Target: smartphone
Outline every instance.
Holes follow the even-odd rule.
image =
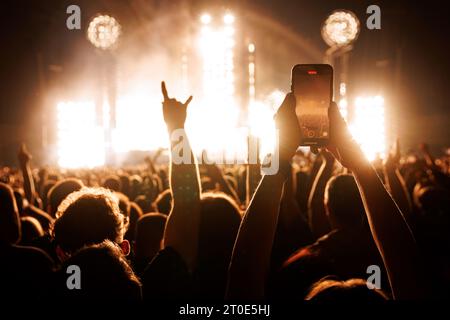
[[[298,64],[293,67],[291,75],[291,90],[295,96],[296,102],[296,112],[297,118],[301,131],[301,146],[315,146],[319,147],[328,145],[329,135],[329,122],[328,111],[333,95],[333,68],[327,64]]]

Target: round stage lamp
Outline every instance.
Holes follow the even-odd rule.
[[[98,15],[92,19],[88,26],[87,35],[89,41],[96,47],[104,50],[111,49],[116,44],[121,32],[121,27],[117,20],[113,17],[106,15]]]
[[[211,23],[212,19],[211,15],[207,13],[205,13],[201,15],[200,20],[202,24],[207,25]]]
[[[323,24],[321,33],[324,40],[330,47],[343,47],[348,45],[355,41],[359,33],[359,20],[353,12],[345,10],[338,10],[330,14]]]

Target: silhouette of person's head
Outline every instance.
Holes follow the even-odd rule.
[[[61,203],[67,196],[73,192],[80,190],[83,186],[83,184],[79,179],[70,178],[58,182],[48,191],[47,200],[47,212],[54,218],[56,214],[58,207]]]
[[[141,216],[138,220],[136,225],[135,240],[135,253],[136,257],[150,259],[154,257],[161,248],[162,241],[164,233],[167,216],[162,214],[156,213],[148,213]]]
[[[70,254],[87,245],[100,243],[105,240],[109,240],[121,245],[126,255],[129,251],[129,242],[123,240],[125,229],[124,215],[121,214],[117,197],[109,190],[102,188],[84,188],[79,191],[70,194],[61,204],[58,208],[57,217],[52,229],[52,233],[56,243],[62,251],[57,252],[60,258],[64,259],[64,255]]]
[[[143,212],[152,212],[152,201],[149,199],[144,195],[139,195],[139,196],[135,198],[134,202],[140,207]]]
[[[310,301],[323,303],[356,302],[383,302],[389,299],[384,292],[378,289],[369,289],[365,280],[359,279],[352,279],[345,281],[336,281],[338,280],[324,279],[326,280],[321,280],[315,283],[305,299]]]
[[[112,176],[108,176],[103,183],[103,187],[110,190],[114,191],[121,192],[122,188],[121,178],[115,175],[110,175]]]
[[[20,240],[21,234],[21,227],[18,210],[15,199],[13,189],[6,184],[0,182],[0,242],[6,244],[16,244]]]
[[[64,271],[64,280],[61,280],[60,286],[64,293],[64,298],[87,300],[106,300],[110,299],[117,300],[141,300],[141,292],[140,283],[127,262],[120,248],[114,243],[108,240],[106,240],[100,243],[84,247],[75,253],[63,263],[62,270],[65,271],[69,266],[74,265],[79,267],[81,271],[80,282],[81,290],[67,290],[66,283],[67,276]]]
[[[123,174],[119,175],[119,176],[121,187],[121,192],[125,194],[125,195],[129,197],[130,195],[130,183],[129,176],[125,174]]]
[[[450,192],[443,188],[432,186],[428,186],[422,188],[418,190],[414,196],[414,202],[417,207],[424,216],[436,218],[446,216],[447,218],[450,211]]]
[[[357,227],[362,225],[365,220],[365,211],[359,191],[353,176],[352,175],[342,174],[331,178],[328,182],[325,190],[325,194],[324,198],[326,207],[327,214],[330,224],[334,228],[338,228]]]
[[[39,238],[44,236],[44,231],[41,225],[38,220],[32,217],[28,216],[21,218],[21,237],[20,244],[23,245],[28,245],[32,246],[34,241]]]
[[[226,284],[228,266],[231,258],[232,251],[241,220],[240,210],[234,200],[227,195],[220,193],[203,193],[201,200],[201,218],[199,232],[198,261],[199,269],[202,279],[202,284],[204,292],[212,295],[223,296]]]
[[[130,199],[134,199],[140,194],[142,182],[143,182],[141,177],[139,175],[135,174],[130,177],[130,196],[129,194]]]
[[[156,208],[160,214],[161,213],[167,215],[170,213],[172,206],[172,194],[170,190],[171,189],[166,189],[166,190],[159,194],[155,201],[156,207]]]

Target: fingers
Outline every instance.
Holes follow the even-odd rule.
[[[166,87],[166,85],[164,81],[162,81],[161,84],[161,89],[163,96],[164,100],[169,100],[168,93]]]
[[[289,110],[294,110],[296,104],[295,97],[292,93],[288,93],[285,98],[281,106],[280,105],[280,110],[288,109]]]
[[[330,103],[329,114],[330,121],[341,123],[344,121],[339,111],[337,104],[334,101]]]
[[[277,124],[278,127],[278,121],[281,119],[285,119],[290,118],[295,115],[295,107],[296,103],[295,101],[295,97],[292,93],[288,93],[280,106],[274,116],[274,118]]]
[[[168,95],[167,89],[166,86],[165,81],[162,81],[161,84],[161,90],[163,95],[164,101],[168,101],[171,100]],[[192,101],[193,97],[194,96],[190,96],[184,103],[183,105],[186,106]],[[174,100],[173,98],[172,100]]]
[[[328,114],[329,114],[330,128],[330,143],[335,143],[341,140],[345,140],[350,137],[346,122],[342,116],[335,102],[332,102],[330,106]]]
[[[28,151],[25,143],[21,143],[21,146],[19,152],[22,154],[29,155],[29,152]]]
[[[194,96],[190,96],[186,101],[184,104],[186,106],[192,101],[193,97]]]

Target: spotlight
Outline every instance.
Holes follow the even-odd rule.
[[[200,18],[201,23],[205,25],[209,24],[212,20],[211,16],[209,14],[205,13],[206,14],[203,14]]]
[[[357,142],[360,143],[362,149],[367,158],[372,161],[378,156],[384,158],[386,154],[386,135],[384,99],[380,96],[370,96],[368,97],[356,97],[355,102],[354,116],[349,126],[350,131]]]
[[[87,34],[88,40],[96,47],[105,50],[112,48],[116,43],[120,35],[121,29],[120,25],[117,20],[113,17],[106,15],[99,15],[94,18],[90,22],[88,27]]]
[[[229,25],[234,23],[235,19],[235,17],[233,15],[228,13],[229,14],[225,14],[223,20],[225,24]]]
[[[339,10],[333,12],[326,20],[323,25],[322,30],[322,36],[325,42],[331,47],[340,47],[347,46],[357,38],[359,31],[359,20],[353,12],[344,10]]]

